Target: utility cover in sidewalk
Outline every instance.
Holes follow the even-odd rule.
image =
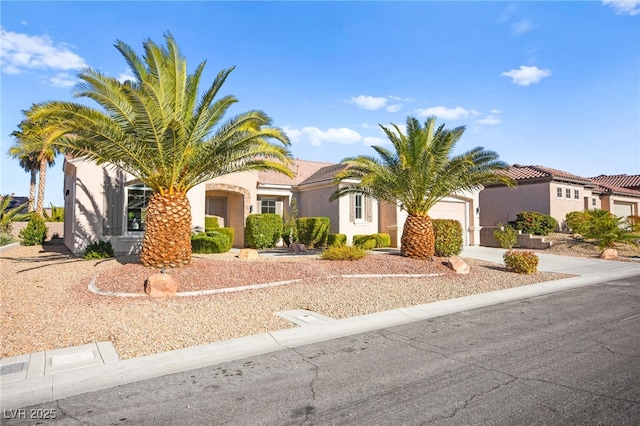
[[[309,325],[322,322],[333,321],[334,319],[330,317],[314,312],[308,310],[300,309],[291,310],[276,312],[275,314],[296,324],[302,326]]]

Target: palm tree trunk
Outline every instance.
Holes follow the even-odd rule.
[[[429,215],[424,214],[418,215],[409,215],[405,222],[403,232],[401,239],[401,254],[408,257],[431,260],[435,253],[435,236],[431,219]]]
[[[33,212],[35,209],[36,184],[37,170],[38,169],[33,168],[30,171],[30,188],[29,197],[28,212]]]
[[[47,167],[47,160],[43,158],[40,162],[39,178],[38,189],[38,196],[36,208],[37,213],[42,216],[43,214],[43,206],[44,200],[46,179]]]
[[[145,231],[140,258],[142,265],[160,268],[169,268],[185,266],[191,263],[191,210],[189,201],[186,195],[163,195],[156,193],[151,197],[146,214],[145,225]]]

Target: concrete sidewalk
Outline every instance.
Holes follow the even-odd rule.
[[[556,292],[609,280],[640,275],[640,264],[544,254],[540,254],[539,270],[577,275],[576,277],[464,297],[340,320],[333,320],[311,312],[289,312],[301,321],[299,327],[224,341],[126,360],[118,360],[110,341],[8,358],[0,359],[0,409],[7,410],[48,402],[71,396],[152,378],[323,341],[492,305]],[[484,247],[467,247],[461,256],[501,264],[504,250]]]

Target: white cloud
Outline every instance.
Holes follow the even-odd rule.
[[[367,123],[363,123],[362,122],[361,127],[365,128],[369,128],[369,124]]]
[[[619,15],[626,14],[633,16],[640,14],[640,0],[602,0],[603,5],[612,7],[614,9],[615,13]]]
[[[377,97],[361,95],[356,97],[352,97],[349,102],[357,105],[358,107],[369,110],[375,110],[379,109],[383,107],[387,104],[387,98],[383,97]]]
[[[367,145],[374,146],[374,145],[381,146],[386,144],[390,144],[389,140],[387,139],[380,138],[378,137],[368,136],[363,138],[362,142]]]
[[[399,111],[402,107],[402,105],[398,104],[393,104],[388,106],[384,109],[388,112],[394,113]]]
[[[484,125],[496,125],[502,122],[499,119],[493,115],[489,115],[485,117],[485,118],[477,120],[474,122],[476,123]]]
[[[481,112],[474,109],[470,109],[472,110],[469,110],[470,114],[474,116],[482,115],[481,114]]]
[[[67,71],[81,68],[86,66],[82,57],[70,51],[68,47],[62,44],[54,45],[53,41],[47,36],[33,36],[26,34],[17,33],[1,29],[1,46],[2,72],[10,74],[17,74],[30,69],[37,69],[58,70]],[[56,80],[55,76],[52,80]]]
[[[547,69],[540,69],[535,66],[520,66],[519,69],[513,69],[507,72],[501,73],[501,76],[506,76],[512,78],[512,82],[517,85],[526,86],[537,83],[542,80],[542,79],[551,75],[551,70]]]
[[[131,71],[130,70],[126,70],[125,72],[120,74],[117,78],[117,80],[121,83],[123,83],[128,80],[134,82],[136,81],[136,77],[132,75]]]
[[[395,101],[401,101],[402,99],[401,97],[389,95],[388,98]]]
[[[288,126],[284,126],[283,129],[293,143],[308,142],[315,146],[319,146],[323,144],[323,142],[329,142],[341,144],[353,144],[362,140],[362,136],[357,132],[351,129],[345,128],[331,128],[325,131],[313,126],[308,126],[301,129],[295,129]]]
[[[500,114],[504,111],[496,109],[492,109],[490,112],[492,113],[490,114]]]
[[[511,27],[512,32],[517,35],[525,34],[529,31],[534,28],[534,24],[529,20],[523,20],[512,24]]]
[[[429,116],[434,115],[440,119],[451,120],[457,120],[467,118],[470,114],[468,110],[458,106],[452,109],[441,106],[436,106],[438,107],[433,107],[421,109],[417,109],[416,112],[419,116],[425,117]]]
[[[49,82],[56,87],[70,87],[75,85],[76,81],[75,77],[67,73],[59,73],[54,76],[49,78]]]

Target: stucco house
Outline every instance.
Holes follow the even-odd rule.
[[[621,184],[640,185],[640,178],[629,177],[625,175],[618,175],[618,179],[604,175],[594,178],[585,178],[564,171],[537,165],[529,166],[515,164],[504,172],[518,183],[517,189],[510,189],[503,185],[488,185],[479,194],[480,216],[480,226],[489,227],[515,220],[518,213],[524,211],[534,211],[551,215],[563,228],[566,214],[570,212],[595,208],[607,210],[620,217],[625,217],[638,214],[640,202],[640,190],[617,185]]]
[[[192,208],[192,228],[203,229],[206,215],[217,216],[221,226],[234,228],[235,238],[233,246],[244,247],[244,229],[246,217],[253,213],[275,213],[284,215],[289,212],[294,198],[298,207],[298,217],[325,216],[331,219],[330,233],[345,233],[350,244],[353,235],[383,232],[391,235],[392,246],[398,247],[407,215],[398,206],[383,204],[363,196],[351,195],[329,202],[329,197],[338,188],[334,178],[343,165],[294,159],[292,166],[293,178],[271,172],[247,172],[230,174],[207,181],[191,189],[187,194]],[[65,220],[64,243],[74,254],[82,253],[89,242],[109,239],[116,253],[131,253],[139,251],[144,231],[145,209],[152,192],[142,184],[114,167],[104,167],[80,158],[66,158],[64,164]],[[478,191],[454,194],[438,203],[429,213],[434,218],[459,220],[463,228],[465,245],[479,245],[479,226]]]

